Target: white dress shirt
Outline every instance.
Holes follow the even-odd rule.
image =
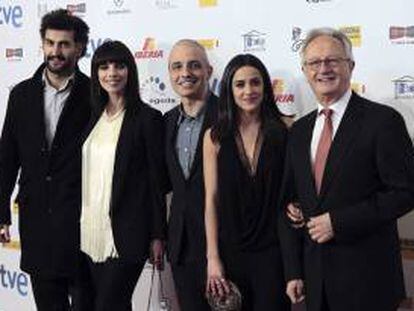
[[[329,106],[328,108],[332,110],[333,112],[331,116],[333,129],[332,137],[332,141],[333,141],[336,133],[352,94],[351,89],[349,89],[340,99]],[[320,112],[325,108],[321,103],[317,103],[318,108],[317,109],[317,115],[313,131],[311,143],[311,155],[312,163],[314,163],[317,149],[320,138],[323,128],[325,120],[325,115]]]

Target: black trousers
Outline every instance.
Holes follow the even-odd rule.
[[[76,277],[72,278],[66,277],[47,277],[32,274],[30,276],[33,294],[37,310],[40,311],[65,311],[69,310],[76,311],[80,310],[79,299],[79,295],[80,295],[78,279]]]
[[[88,255],[83,254],[82,263],[82,277],[79,298],[81,307],[78,311],[132,311],[132,305],[131,300],[136,285],[143,268],[145,262],[134,263],[126,262],[121,259],[109,259],[102,263],[94,263]]]
[[[211,311],[205,298],[206,278],[206,261],[203,260],[184,263],[176,263],[171,265],[175,287],[181,311]]]
[[[277,246],[272,246],[262,251],[254,252],[239,252],[235,253],[223,252],[222,258],[225,269],[226,277],[235,283],[238,287],[242,295],[242,310],[245,311],[290,311],[290,304],[289,299],[285,293],[286,284],[284,279],[283,268],[280,254]]]

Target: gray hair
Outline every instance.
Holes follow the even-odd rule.
[[[208,60],[207,52],[204,46],[197,41],[192,39],[187,39],[181,39],[174,43],[174,44],[171,49],[171,52],[175,47],[183,45],[190,46],[199,49],[202,53],[203,57],[205,60],[207,65],[210,65],[209,58]]]
[[[348,58],[353,61],[354,59],[352,49],[352,44],[349,38],[342,32],[333,28],[327,27],[317,28],[311,30],[307,35],[302,46],[300,53],[302,64],[304,63],[305,52],[307,47],[312,41],[318,37],[322,36],[326,36],[331,37],[337,40],[341,43]]]

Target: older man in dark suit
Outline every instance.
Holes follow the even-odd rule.
[[[402,116],[390,107],[378,104],[361,97],[351,91],[350,80],[354,65],[351,42],[344,34],[333,29],[323,28],[311,31],[304,43],[302,53],[302,69],[316,97],[318,108],[295,123],[292,129],[288,150],[288,165],[290,186],[293,191],[290,199],[299,203],[300,211],[290,206],[289,213],[292,219],[298,221],[303,215],[302,241],[304,261],[306,296],[308,310],[359,311],[373,310],[380,311],[396,310],[405,293],[397,227],[397,219],[412,209],[414,204],[414,158],[413,147]],[[286,289],[294,301],[300,294],[300,281]]]
[[[176,93],[180,96],[181,104],[166,113],[166,158],[172,189],[171,211],[168,228],[168,257],[172,265],[172,271],[180,305],[182,311],[205,310],[210,310],[204,297],[206,273],[206,252],[204,218],[204,187],[202,157],[202,138],[206,129],[210,127],[217,113],[217,98],[209,91],[208,82],[212,72],[204,47],[194,40],[185,39],[177,42],[170,53],[168,66],[171,83]]]
[[[80,180],[80,136],[89,119],[89,79],[77,67],[78,60],[85,54],[89,28],[80,18],[71,15],[65,10],[58,10],[46,14],[42,20],[40,31],[45,62],[38,69],[33,77],[18,84],[10,93],[0,144],[0,242],[10,242],[9,225],[11,224],[10,199],[20,169],[18,200],[19,209],[19,226],[21,245],[21,269],[30,274],[34,297],[38,310],[69,310],[68,291],[74,285],[79,246]]]

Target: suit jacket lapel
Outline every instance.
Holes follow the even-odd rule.
[[[136,112],[134,107],[129,107],[125,112],[124,119],[121,128],[118,140],[115,154],[115,158],[113,175],[112,182],[111,205],[111,212],[115,208],[117,201],[118,203],[119,196],[123,187],[123,183],[125,179],[123,176],[128,173],[127,170],[129,158],[131,154],[130,149],[133,148],[138,148],[137,144],[134,144],[133,137],[134,131],[137,131],[134,127],[134,119]]]
[[[171,146],[171,150],[172,154],[170,155],[172,159],[172,164],[174,167],[176,172],[178,172],[183,180],[185,180],[185,177],[183,171],[179,162],[178,155],[176,149],[176,140],[178,129],[177,123],[180,114],[178,109],[175,109],[174,114],[171,120],[167,126],[168,136],[167,138],[170,146]]]
[[[78,69],[76,69],[72,87],[68,98],[63,108],[56,127],[56,131],[53,139],[55,142],[55,140],[59,141],[62,134],[62,129],[67,121],[65,120],[71,115],[71,111],[75,108],[75,105],[79,103],[77,103],[77,98],[74,96],[84,96],[85,94],[81,91],[80,84],[80,73]]]
[[[351,150],[352,143],[359,131],[362,123],[363,113],[359,104],[358,106],[358,95],[353,93],[336,133],[329,152],[322,182],[320,195],[321,197],[325,195],[336,174],[340,168],[344,157],[349,150]]]
[[[317,111],[315,110],[309,117],[306,127],[303,131],[302,139],[303,139],[299,145],[301,149],[299,150],[299,154],[301,158],[301,161],[299,161],[299,165],[301,165],[299,172],[302,172],[305,182],[308,186],[305,188],[310,190],[307,197],[312,198],[313,203],[309,206],[316,206],[317,198],[316,188],[315,183],[313,171],[313,167],[311,155],[311,145],[313,130],[316,121]]]
[[[37,136],[40,147],[39,149],[43,148],[47,148],[46,131],[44,112],[44,96],[42,76],[45,65],[43,65],[38,68],[33,76],[33,80],[32,89],[30,95],[34,97],[28,98],[28,100],[31,104],[31,111],[33,111],[33,121],[38,128],[38,130],[34,132]]]
[[[203,140],[205,131],[211,126],[213,122],[215,117],[214,115],[217,113],[216,106],[215,98],[213,94],[211,94],[208,99],[206,105],[206,110],[205,115],[198,139],[196,151],[190,171],[190,174],[189,179],[193,175],[199,165],[203,165],[202,164]]]
[[[46,132],[45,120],[44,111],[44,99],[43,86],[41,80],[35,82],[34,86],[34,90],[32,93],[34,97],[31,101],[34,107],[33,111],[36,119],[35,120],[39,127],[39,129],[37,132],[39,136],[39,142],[42,146],[47,148],[48,144],[47,145]]]

